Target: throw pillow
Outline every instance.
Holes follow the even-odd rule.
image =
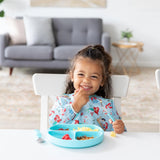
[[[7,28],[6,29],[9,35],[11,42],[11,44],[25,44],[26,42],[26,37],[24,25],[23,19],[19,19],[8,17],[5,18],[5,23]]]
[[[24,19],[25,30],[26,32],[27,45],[50,45],[55,46],[55,42],[52,28],[52,22],[50,18],[31,17],[25,16]]]

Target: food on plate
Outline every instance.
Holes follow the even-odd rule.
[[[69,128],[66,129],[60,128],[57,130],[69,130]]]
[[[69,135],[70,134],[65,134],[62,138],[62,139],[67,140],[72,140]]]
[[[78,139],[76,140],[87,140],[95,138],[92,136],[93,137],[81,136],[76,138]]]
[[[98,129],[92,129],[88,127],[83,127],[79,128],[78,126],[78,129],[72,129],[75,131],[98,131]]]
[[[116,133],[113,131],[111,131],[110,134],[111,137],[116,137]]]

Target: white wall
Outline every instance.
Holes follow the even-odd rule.
[[[38,7],[30,7],[30,0],[6,0],[1,5],[5,10],[7,16],[18,16],[29,15],[33,16],[56,17],[98,17],[103,18],[104,24],[104,30],[110,33],[112,40],[112,42],[120,39],[120,32],[126,28],[130,28],[133,32],[134,36],[132,40],[141,41],[144,43],[144,51],[139,54],[138,61],[139,66],[149,66],[160,67],[160,0],[107,0],[107,8],[68,8]],[[117,57],[114,52],[113,47],[111,52],[114,64],[117,60]]]

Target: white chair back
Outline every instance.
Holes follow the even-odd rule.
[[[44,134],[45,134],[48,128],[48,109],[49,107],[48,102],[48,98],[51,97],[55,97],[63,94],[65,89],[65,83],[67,75],[65,74],[34,74],[32,78],[33,82],[34,91],[36,95],[40,95],[41,97],[41,112],[40,127],[40,131]],[[114,103],[119,114],[121,114],[121,98],[126,96],[127,94],[129,83],[129,77],[125,75],[112,75],[112,79],[113,97]]]
[[[160,90],[160,69],[157,69],[155,72],[156,84],[158,89]]]

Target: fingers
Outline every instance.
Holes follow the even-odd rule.
[[[80,87],[79,88],[75,90],[74,95],[80,94],[81,95],[87,95],[88,97],[89,93],[89,92],[84,89],[85,88]]]
[[[76,89],[74,93],[74,97],[73,108],[77,109],[76,113],[77,112],[79,112],[84,105],[89,101],[89,97],[86,93],[85,95],[83,89],[84,91],[84,89],[80,87],[81,88]]]
[[[116,121],[112,123],[114,128],[116,128],[116,129],[124,127],[124,123],[120,120],[116,120]]]
[[[80,89],[79,88],[74,91],[74,95],[76,95],[79,91]]]
[[[82,88],[80,86],[79,88],[75,90],[74,95],[82,94]]]
[[[122,120],[117,120],[113,122],[113,125],[117,126],[118,125],[123,125],[124,124]]]
[[[114,131],[119,134],[120,134],[124,132],[124,124],[122,120],[117,120],[113,122],[112,121]]]
[[[120,134],[124,132],[124,129],[118,128],[119,129],[114,129],[115,133]]]

